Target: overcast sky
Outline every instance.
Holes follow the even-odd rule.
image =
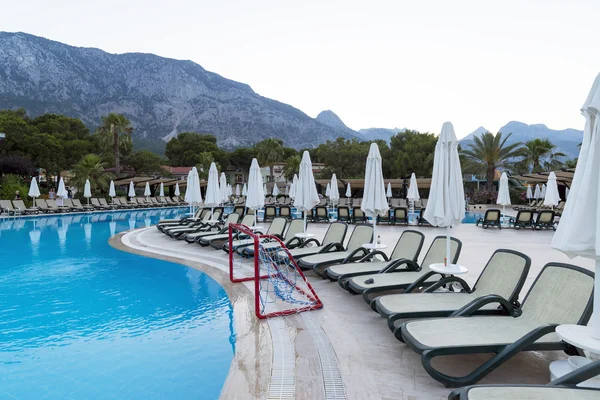
[[[404,127],[438,133],[444,120],[453,121],[459,138],[483,125],[493,132],[510,120],[545,124],[554,129],[572,128],[583,129],[583,120],[579,112],[595,76],[600,70],[600,0],[415,1],[311,0],[294,1],[268,0],[205,1],[201,0],[54,0],[0,1],[3,17],[0,29],[31,33],[76,46],[96,47],[112,53],[145,52],[178,59],[190,59],[225,77],[249,84],[257,93],[293,105],[313,117],[325,109],[331,109],[351,128]]]

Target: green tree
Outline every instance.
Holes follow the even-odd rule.
[[[300,155],[295,155],[288,157],[285,161],[285,165],[284,170],[283,172],[286,179],[291,181],[295,173],[296,175],[299,171],[299,167],[301,162],[301,158]]]
[[[332,173],[336,173],[339,178],[344,178],[348,179],[355,178],[360,178],[364,176],[365,164],[369,149],[370,142],[362,142],[355,139],[347,140],[341,137],[333,141],[328,141],[318,146],[311,155],[312,162],[319,162],[325,164],[325,169],[320,173],[321,178],[326,178],[330,177]]]
[[[133,167],[138,175],[164,175],[166,171],[163,167],[166,163],[166,160],[151,151],[145,150],[141,150],[130,155],[125,161],[129,166]]]
[[[391,137],[389,157],[384,158],[384,163],[386,158],[393,161],[390,167],[390,175],[400,178],[407,178],[412,172],[418,177],[431,177],[432,173],[435,148],[438,139],[436,135],[429,133],[421,133],[417,131],[410,130],[406,130]]]
[[[211,153],[214,160],[220,164],[227,166],[229,163],[229,155],[217,146],[217,140],[215,136],[210,134],[200,134],[193,132],[182,132],[176,137],[170,140],[166,146],[165,153],[171,166],[192,166],[201,163],[200,153]]]
[[[523,163],[527,165],[532,173],[541,172],[546,170],[557,169],[563,165],[559,158],[565,157],[565,154],[561,152],[555,152],[556,146],[547,139],[536,138],[536,139],[531,140],[524,143],[522,158]]]
[[[116,175],[119,176],[121,168],[120,162],[120,158],[123,148],[133,149],[131,134],[133,129],[129,120],[122,114],[111,113],[102,117],[101,124],[97,131],[99,139],[99,143],[103,151],[108,152],[111,148],[115,167]]]
[[[502,167],[509,169],[511,160],[521,155],[521,143],[507,144],[507,140],[510,138],[511,134],[505,136],[500,132],[495,135],[489,132],[487,132],[473,138],[473,143],[469,144],[469,149],[462,150],[462,154],[471,162],[479,166],[480,170],[485,172],[488,188],[493,186],[495,170]]]
[[[198,155],[198,162],[196,165],[199,175],[200,179],[207,179],[211,163],[213,162],[217,165],[217,169],[221,169],[219,163],[214,160],[212,153],[208,152],[203,152]]]
[[[70,180],[70,183],[83,190],[86,180],[89,179],[92,190],[99,189],[105,192],[109,187],[110,181],[113,177],[113,175],[106,172],[105,168],[107,164],[103,162],[100,156],[95,154],[89,154],[85,156],[74,166],[72,171],[73,175]]]
[[[573,169],[576,168],[578,160],[578,158],[573,158],[575,159],[570,159],[564,162],[564,167],[569,169]]]
[[[268,166],[270,171],[270,181],[273,181],[273,174],[274,164],[283,160],[285,153],[283,145],[283,141],[279,139],[269,138],[255,144],[255,147],[257,159],[260,165]]]

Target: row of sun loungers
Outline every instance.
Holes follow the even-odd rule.
[[[557,215],[554,210],[541,210],[537,212],[537,216],[535,216],[536,211],[530,210],[520,210],[515,218],[509,218],[509,225],[516,229],[527,228],[529,227],[535,230],[550,229],[556,230],[556,223],[555,219]],[[496,227],[502,230],[501,217],[501,210],[497,209],[487,209],[483,218],[481,218],[476,222],[476,226],[481,225],[485,230],[489,227]]]
[[[162,207],[171,207],[185,204],[177,198],[172,199],[167,197],[161,198],[133,198],[130,202],[124,197],[114,197],[110,204],[103,198],[90,198],[90,204],[82,204],[79,199],[62,199],[62,205],[57,204],[56,200],[50,199],[36,199],[36,207],[26,207],[22,200],[0,200],[0,211],[10,216],[26,215],[44,213],[82,212],[82,211],[105,210]]]
[[[289,250],[300,267],[337,283],[343,289],[353,294],[360,294],[371,309],[387,319],[387,325],[396,338],[418,354],[427,373],[448,387],[472,385],[521,351],[546,351],[561,350],[574,355],[575,349],[554,335],[554,329],[560,324],[586,324],[591,316],[594,278],[594,273],[576,266],[560,263],[549,263],[541,271],[521,303],[519,298],[532,261],[526,254],[501,248],[492,255],[473,287],[458,277],[441,275],[428,269],[427,265],[443,262],[445,255],[445,236],[436,237],[427,251],[421,263],[417,263],[424,241],[423,233],[411,230],[405,230],[391,253],[373,252],[361,257],[359,243],[369,242],[365,237],[354,240],[354,235],[364,228],[359,224],[352,235],[345,250],[304,253],[301,248]],[[454,376],[438,371],[433,361],[437,356],[490,353],[495,355],[465,376]],[[457,263],[463,245],[458,239],[452,238],[451,254],[452,262]],[[451,399],[467,398],[481,390],[470,387],[453,392]],[[327,241],[331,231],[344,232],[341,222],[332,223],[323,241]],[[590,378],[590,369],[600,373],[599,365],[591,366],[579,381]],[[565,381],[558,381],[556,385],[575,381],[570,378]],[[375,255],[381,256],[383,261],[372,261]],[[440,292],[441,288],[452,289]]]

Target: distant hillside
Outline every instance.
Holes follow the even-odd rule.
[[[49,112],[80,118],[92,129],[99,124],[100,117],[110,112],[124,113],[134,126],[134,140],[148,148],[163,146],[151,142],[165,141],[184,131],[206,132],[216,135],[219,145],[226,147],[249,145],[266,138],[275,137],[282,139],[287,145],[299,148],[315,145],[339,137],[356,137],[356,133],[348,129],[340,129],[324,124],[289,105],[263,97],[254,92],[249,85],[231,80],[206,70],[194,62],[164,58],[151,54],[132,53],[122,54],[110,54],[98,49],[75,47],[28,34],[0,32],[0,109],[25,108],[32,117]]]
[[[537,138],[548,139],[557,146],[556,150],[565,153],[568,159],[578,157],[579,151],[578,145],[582,142],[583,136],[583,131],[573,129],[555,130],[549,128],[543,124],[534,124],[530,125],[516,121],[511,121],[498,130],[504,134],[512,133],[511,137],[508,139],[507,143],[523,142]],[[478,136],[487,131],[484,127],[482,126],[459,141],[463,147],[472,142],[473,137]]]

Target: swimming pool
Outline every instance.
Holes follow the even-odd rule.
[[[41,399],[217,399],[224,383],[234,352],[233,310],[224,289],[206,274],[184,266],[122,252],[112,248],[107,241],[112,234],[136,227],[149,226],[161,218],[172,218],[188,210],[188,209],[123,212],[12,220],[0,223],[0,399]]]

